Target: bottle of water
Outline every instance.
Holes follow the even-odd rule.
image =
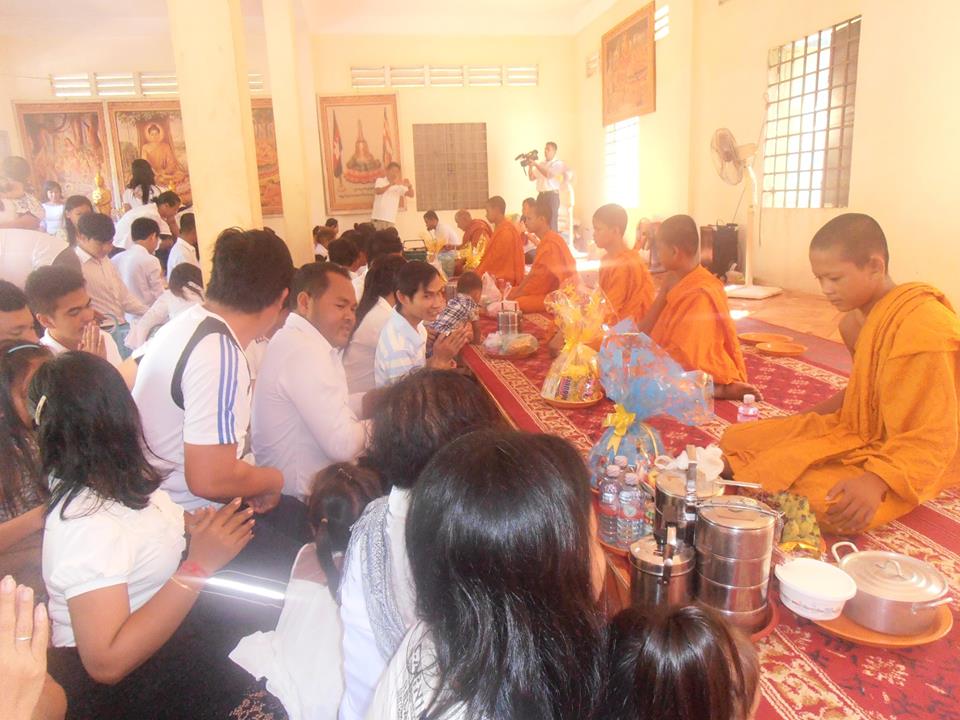
[[[629,462],[628,458],[623,455],[617,455],[614,459],[614,464],[621,468],[621,473],[624,474],[628,472]]]
[[[620,481],[621,471],[619,466],[609,465],[606,472],[606,476],[600,487],[599,516],[598,523],[599,527],[598,532],[601,541],[610,545],[616,545],[618,534],[619,498],[621,486]]]
[[[620,507],[617,525],[617,538],[619,546],[627,548],[641,537],[643,518],[643,508],[642,499],[638,485],[638,478],[636,474],[630,473],[625,476],[623,485],[619,494],[619,503]]]
[[[743,400],[739,407],[737,421],[739,423],[754,421],[759,420],[759,409],[756,404],[756,399],[754,395],[750,394],[745,394]]]

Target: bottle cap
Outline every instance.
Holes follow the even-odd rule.
[[[755,403],[756,399],[755,395],[751,394],[745,394],[743,400],[744,404],[751,404]]]
[[[619,466],[624,467],[628,465],[628,457],[621,455],[617,455],[614,459],[614,464]]]
[[[606,472],[607,476],[614,477],[619,477],[621,472],[621,468],[617,465],[607,465]]]
[[[639,485],[639,476],[635,473],[626,473],[624,477],[624,483],[627,485]]]

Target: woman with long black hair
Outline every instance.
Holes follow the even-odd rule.
[[[77,226],[80,217],[93,211],[93,205],[89,198],[82,195],[72,195],[65,200],[63,211],[63,222],[55,236],[67,243],[69,247],[64,253],[72,253],[71,248],[76,244]]]
[[[50,498],[43,542],[43,574],[48,593],[52,633],[49,672],[66,690],[71,718],[223,717],[237,697],[245,680],[242,673],[211,651],[217,644],[186,620],[207,578],[237,555],[252,537],[252,510],[241,510],[239,497],[218,510],[204,509],[187,518],[189,548],[185,536],[184,513],[159,486],[163,478],[148,461],[137,407],[118,372],[107,361],[87,352],[67,352],[42,365],[31,382],[28,395],[37,431],[43,471],[50,479]]]
[[[605,560],[597,539],[587,470],[577,450],[559,437],[483,429],[464,436],[439,451],[425,467],[413,489],[406,527],[406,543],[415,587],[418,623],[408,632],[380,682],[367,718],[417,718],[427,720],[521,718],[525,720],[590,719],[602,689],[604,648],[604,617],[597,601],[603,583]]]
[[[153,169],[147,160],[138,158],[131,162],[131,178],[122,194],[123,211],[127,212],[131,209],[145,205],[163,192],[156,184],[155,174]]]

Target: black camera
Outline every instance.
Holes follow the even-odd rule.
[[[539,151],[535,149],[526,153],[522,153],[515,157],[515,161],[520,161],[521,167],[527,167],[537,162],[539,158]]]

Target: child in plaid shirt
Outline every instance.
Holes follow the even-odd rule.
[[[432,355],[432,345],[435,337],[444,333],[448,333],[468,322],[472,325],[473,333],[473,344],[480,344],[482,340],[479,320],[480,304],[482,288],[482,281],[479,275],[470,271],[465,271],[459,279],[457,286],[457,296],[449,301],[433,323],[427,325],[429,336],[427,346],[427,356]]]

